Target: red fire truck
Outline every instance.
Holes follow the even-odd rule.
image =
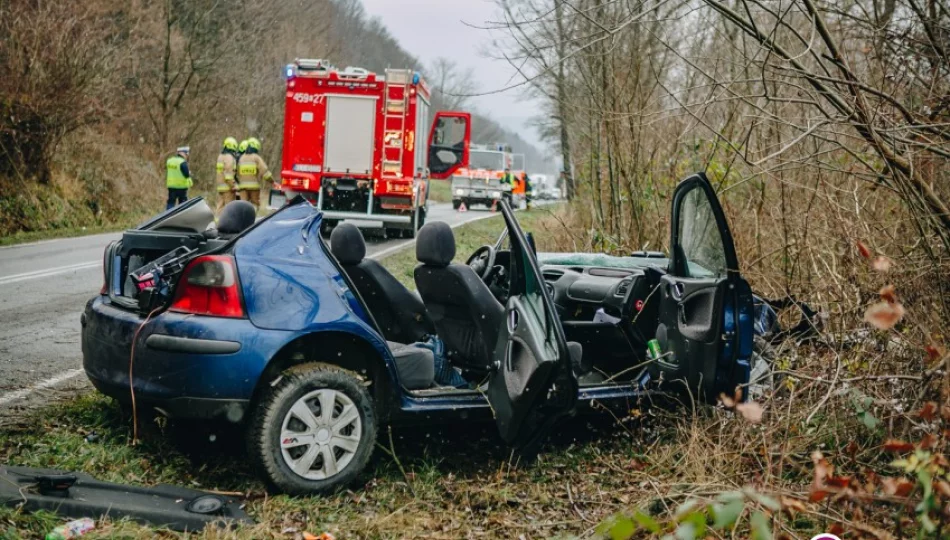
[[[336,69],[325,60],[299,59],[285,68],[286,88],[285,120],[281,175],[270,194],[270,207],[279,207],[298,195],[304,196],[324,212],[324,222],[328,228],[343,219],[381,222],[388,236],[413,237],[426,218],[428,177],[446,178],[467,162],[471,120],[468,113],[439,112],[430,129],[430,90],[420,74],[409,69],[387,69],[383,76],[355,67]]]

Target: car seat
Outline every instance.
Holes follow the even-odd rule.
[[[418,390],[432,387],[435,380],[435,368],[433,351],[428,349],[409,344],[404,344],[388,341],[387,344],[393,356],[401,385],[409,390]]]
[[[440,338],[445,344],[448,357],[453,364],[465,368],[486,372],[492,364],[494,350],[500,329],[504,323],[504,309],[485,284],[468,265],[452,263],[456,249],[454,235],[450,227],[444,222],[430,222],[418,231],[416,246],[417,259],[421,263],[414,271],[416,285]]]
[[[351,224],[343,223],[334,228],[330,238],[331,251],[341,265],[380,328],[386,340],[402,344],[426,341],[428,335],[434,335],[436,330],[421,299],[405,287],[381,265],[375,260],[365,258],[366,248],[364,239],[359,229]]]
[[[238,200],[227,204],[222,211],[217,224],[218,237],[222,239],[230,239],[240,234],[255,223],[256,217],[256,209],[254,205],[246,201]]]

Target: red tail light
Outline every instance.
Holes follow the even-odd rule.
[[[170,311],[220,317],[243,318],[245,314],[240,296],[240,286],[233,257],[228,256],[201,256],[189,263],[179,281]]]

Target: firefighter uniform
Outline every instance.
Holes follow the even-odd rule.
[[[216,188],[218,195],[216,213],[220,214],[224,206],[230,202],[236,200],[237,190],[237,185],[235,180],[238,158],[237,159],[238,145],[237,141],[232,137],[227,137],[224,142],[221,154],[218,156],[216,166]]]
[[[259,208],[260,203],[262,183],[272,181],[272,175],[263,159],[259,154],[260,148],[260,142],[253,138],[248,140],[247,151],[240,158],[238,162],[238,172],[237,176],[241,199],[245,200]]]
[[[166,185],[168,192],[166,211],[187,200],[187,191],[193,184],[188,165],[187,158],[190,152],[189,147],[181,147],[177,149],[176,154],[166,160]]]

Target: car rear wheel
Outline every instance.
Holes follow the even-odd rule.
[[[366,465],[371,455],[376,438],[377,425],[371,397],[359,376],[336,366],[317,363],[308,363],[288,369],[265,393],[255,407],[250,420],[248,437],[249,455],[272,486],[285,493],[305,495],[332,491],[353,481]]]

